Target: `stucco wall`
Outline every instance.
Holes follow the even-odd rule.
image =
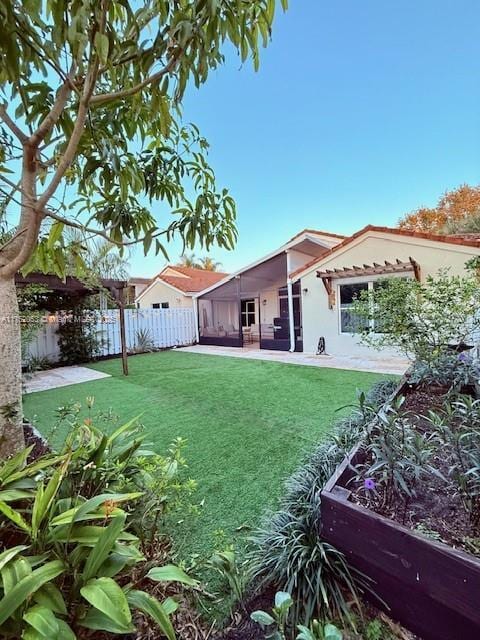
[[[192,299],[190,296],[186,296],[160,281],[158,281],[138,300],[140,308],[151,308],[154,303],[168,302],[170,308],[192,308]]]
[[[441,267],[448,267],[452,275],[465,273],[465,262],[471,257],[480,254],[480,249],[406,237],[390,236],[378,232],[367,237],[359,238],[320,263],[309,273],[301,278],[304,349],[305,353],[316,353],[319,336],[325,336],[327,353],[334,355],[373,356],[379,357],[393,353],[386,350],[380,352],[360,344],[357,336],[340,332],[339,296],[338,285],[375,279],[371,277],[363,277],[331,281],[336,293],[336,303],[332,311],[328,307],[328,299],[322,280],[316,277],[317,269],[328,269],[358,266],[375,262],[382,263],[386,260],[394,263],[397,258],[406,262],[410,256],[420,264],[422,281],[429,275],[436,275]]]

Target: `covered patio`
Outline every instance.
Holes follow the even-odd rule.
[[[224,282],[203,292],[197,299],[199,344],[232,347],[250,347],[280,351],[302,351],[302,340],[300,282],[293,283],[288,277],[290,257],[288,253],[284,251],[230,278]]]

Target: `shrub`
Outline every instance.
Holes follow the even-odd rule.
[[[450,352],[450,343],[466,343],[480,327],[480,314],[471,312],[480,308],[480,288],[474,276],[450,276],[442,269],[437,278],[428,275],[424,284],[412,279],[400,278],[388,278],[381,280],[381,286],[377,286],[371,291],[365,292],[354,302],[353,311],[354,315],[363,319],[365,328],[360,335],[362,342],[375,348],[394,347],[416,360],[428,363],[433,362],[443,354]]]
[[[72,365],[91,361],[98,354],[99,346],[99,341],[95,329],[95,323],[93,319],[81,315],[75,314],[72,320],[60,323],[57,330],[58,340],[58,344],[60,351],[60,363],[68,365]]]
[[[0,466],[0,534],[4,549],[0,557],[0,572],[2,579],[0,590],[0,632],[3,637],[20,637],[34,639],[70,640],[83,633],[82,629],[120,634],[135,632],[132,609],[141,611],[153,620],[162,634],[173,640],[175,636],[170,617],[178,605],[170,597],[162,602],[136,587],[144,577],[155,582],[177,582],[192,586],[197,584],[180,569],[172,565],[156,567],[145,560],[138,537],[132,533],[132,525],[138,505],[144,497],[140,491],[117,491],[137,482],[142,473],[142,459],[147,453],[141,451],[142,436],[131,438],[135,420],[122,425],[110,437],[99,433],[88,423],[75,426],[60,454],[44,456],[25,466],[31,446]],[[133,568],[137,566],[135,581],[130,580]]]
[[[480,366],[468,353],[464,352],[458,354],[451,351],[449,352],[440,354],[434,361],[428,362],[418,361],[413,364],[409,380],[413,383],[425,385],[439,385],[448,387],[450,391],[459,392],[464,387],[476,384],[480,379]]]

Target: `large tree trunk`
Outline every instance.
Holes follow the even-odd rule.
[[[0,459],[6,458],[24,447],[22,403],[21,350],[20,319],[14,277],[4,279],[0,278]]]

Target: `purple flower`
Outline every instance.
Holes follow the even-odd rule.
[[[373,478],[366,478],[364,481],[364,488],[367,490],[374,490],[376,485],[375,486],[375,482]]]

